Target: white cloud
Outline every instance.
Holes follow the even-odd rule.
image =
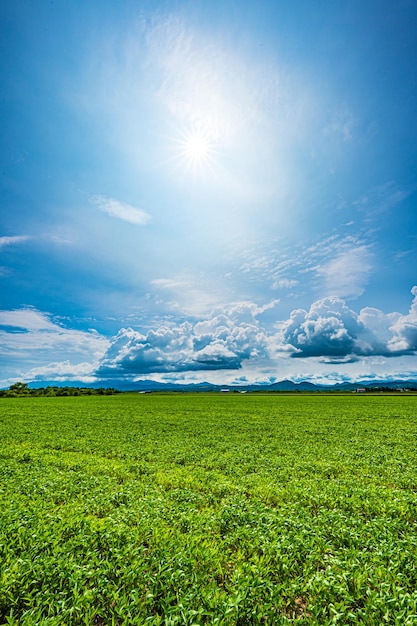
[[[150,214],[141,209],[136,208],[130,205],[111,198],[100,195],[96,195],[91,199],[104,213],[130,223],[138,225],[145,225],[151,218]]]
[[[109,344],[108,340],[94,330],[83,331],[65,328],[52,320],[49,315],[34,309],[21,309],[19,310],[6,310],[0,311],[0,355],[4,362],[8,363],[7,372],[11,367],[18,377],[27,380],[26,372],[31,369],[48,366],[53,362],[71,361],[76,367],[81,362],[94,362],[102,356]]]
[[[414,295],[414,299],[407,315],[396,315],[391,326],[392,336],[388,343],[388,347],[394,354],[399,352],[406,354],[413,351],[417,351],[417,286],[414,286],[410,292]]]
[[[226,285],[227,281],[201,274],[194,274],[187,272],[171,278],[160,278],[152,280],[150,283],[154,291],[148,296],[154,298],[156,304],[160,305],[163,304],[174,311],[179,311],[186,315],[202,317],[206,316],[212,310],[221,305],[230,294]]]
[[[334,296],[317,300],[307,309],[295,309],[286,320],[277,322],[278,332],[268,332],[261,322],[265,313],[269,319],[277,303],[273,301],[262,306],[249,301],[232,303],[195,321],[165,322],[143,333],[131,328],[123,328],[110,340],[92,330],[82,331],[65,328],[49,315],[33,309],[0,312],[0,354],[7,365],[7,377],[2,384],[16,380],[61,380],[90,382],[94,380],[135,380],[142,377],[206,376],[205,372],[210,372],[210,378],[220,383],[232,380],[228,372],[239,371],[253,381],[269,380],[272,376],[289,377],[293,380],[311,379],[320,382],[342,381],[344,374],[352,379],[378,372],[381,379],[389,377],[395,370],[386,363],[396,357],[395,364],[405,362],[407,372],[411,372],[417,350],[417,286],[412,289],[413,300],[407,315],[396,312],[385,313],[378,309],[367,307],[356,313],[340,298]],[[398,371],[397,378],[407,378],[406,374]],[[339,366],[340,370],[330,370],[330,364]]]
[[[87,383],[88,382],[94,382],[96,379],[94,375],[95,364],[86,362],[75,364],[67,360],[65,361],[49,363],[48,365],[33,368],[25,373],[24,380],[33,381],[56,381],[67,382],[79,381]]]
[[[31,308],[25,308],[27,309],[11,310],[4,310],[0,311],[0,325],[13,327],[21,331],[38,331],[42,330],[51,331],[55,331],[57,327],[49,318],[46,314]]]
[[[256,367],[262,362],[265,368],[274,368],[274,358],[293,356],[302,359],[318,359],[323,363],[347,364],[375,356],[390,357],[414,354],[417,350],[417,288],[412,291],[415,298],[408,314],[387,313],[367,307],[356,313],[337,295],[314,301],[309,310],[299,309],[293,311],[288,319],[277,323],[278,333],[268,333],[259,320],[263,313],[272,311],[276,305],[276,300],[261,307],[250,301],[229,304],[194,322],[172,323],[163,324],[143,334],[128,328],[121,329],[111,342],[109,349],[101,360],[96,374],[105,377],[133,376],[181,372],[227,370]]]
[[[381,214],[389,212],[404,201],[410,195],[410,191],[400,188],[393,180],[370,189],[357,200],[353,204],[369,218],[381,217]]]
[[[221,307],[220,311],[231,319],[238,321],[251,321],[266,312],[274,309],[280,301],[275,299],[261,306],[251,301],[237,301]]]
[[[292,312],[290,317],[283,325],[281,331],[281,340],[286,349],[293,349],[293,356],[314,357],[330,357],[334,359],[343,359],[354,351],[354,337],[357,333],[357,325],[356,315],[345,304],[340,298],[332,297],[315,302],[308,311],[299,309]]]
[[[276,110],[280,108],[280,96],[282,89],[276,71],[269,67],[254,67],[253,63],[243,62],[231,49],[227,50],[218,42],[207,39],[203,33],[194,31],[178,18],[166,17],[148,26],[147,33],[148,52],[162,78],[158,96],[172,114],[184,122],[201,131],[214,141],[227,140],[246,124],[256,122],[268,107]]]
[[[360,245],[343,250],[332,259],[326,263],[316,268],[316,275],[323,279],[324,286],[324,290],[329,294],[347,298],[358,297],[364,292],[372,267],[370,262],[371,258],[369,247],[365,245]]]
[[[18,244],[23,243],[31,239],[31,237],[27,235],[21,235],[17,236],[4,236],[0,237],[0,250],[4,247],[11,245],[15,245]]]
[[[313,285],[321,295],[336,296],[347,298],[357,297],[363,293],[373,268],[372,261],[372,246],[358,235],[342,236],[335,234],[324,237],[312,245],[307,246],[302,242],[297,245],[288,246],[281,241],[274,242],[274,247],[265,253],[265,245],[261,243],[246,251],[244,255],[246,258],[239,268],[248,281],[268,284],[272,290],[285,290],[295,292],[295,287],[298,295],[307,289],[306,277],[313,276]]]
[[[284,278],[277,278],[272,284],[272,289],[276,290],[291,289],[295,287],[299,284],[299,281],[294,279]]]
[[[161,278],[159,279],[155,279],[151,281],[151,284],[158,288],[163,289],[167,289],[172,290],[184,287],[187,284],[183,280],[179,279],[169,278]]]
[[[240,369],[244,360],[255,360],[265,356],[268,349],[266,335],[254,316],[263,312],[266,307],[249,306],[250,302],[232,306],[228,312],[210,316],[193,324],[189,322],[162,325],[143,334],[130,328],[123,328],[113,339],[97,370],[97,376],[105,378],[118,377],[133,377],[146,374],[193,371],[205,371]],[[249,313],[250,320],[245,322]]]
[[[345,362],[357,360],[361,357],[378,356],[390,357],[415,354],[417,350],[417,287],[413,287],[412,292],[414,298],[408,315],[403,315],[394,312],[386,314],[377,309],[369,308],[362,309],[359,314],[350,309],[342,299],[335,297],[324,298],[312,304],[309,310],[300,309],[293,311],[289,319],[282,323],[277,337],[279,349],[290,352],[293,357],[302,358],[315,357],[334,362]]]

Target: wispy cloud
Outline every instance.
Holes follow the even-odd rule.
[[[149,25],[146,32],[150,57],[161,74],[162,79],[158,94],[170,112],[181,120],[203,130],[214,140],[227,139],[248,122],[256,122],[267,108],[280,108],[279,96],[282,90],[276,71],[269,67],[254,67],[253,63],[245,62],[216,41],[208,39],[205,34],[195,31],[177,17],[167,16]]]
[[[148,295],[159,305],[164,304],[173,311],[181,312],[182,314],[200,317],[206,315],[211,311],[223,303],[226,297],[231,295],[226,287],[226,283],[207,275],[192,274],[191,272],[186,272],[171,278],[159,278],[151,281],[152,293]]]
[[[287,289],[291,289],[295,287],[299,284],[299,281],[294,279],[284,278],[278,278],[273,282],[272,287],[273,289],[280,290]]]
[[[251,250],[245,253],[246,257],[240,268],[241,272],[252,282],[268,282],[272,290],[291,292],[298,288],[299,292],[306,289],[306,276],[312,276],[311,281],[316,290],[325,295],[334,295],[347,298],[357,297],[363,293],[373,267],[372,262],[372,247],[365,239],[359,235],[342,236],[334,234],[323,238],[312,245],[307,245],[303,243],[290,247],[278,243],[268,252],[260,252],[260,246],[256,246]]]
[[[21,235],[17,236],[4,236],[0,237],[0,250],[4,247],[18,244],[23,243],[31,239],[31,237],[27,235]]]
[[[330,295],[335,295],[347,298],[358,297],[363,293],[371,271],[372,270],[371,257],[369,246],[363,245],[358,246],[354,246],[343,249],[333,258],[325,264],[321,265],[316,268],[316,275],[322,278],[324,283],[324,290]]]
[[[253,282],[268,282],[271,289],[279,291],[287,291],[292,289],[300,283],[297,275],[303,267],[302,253],[301,249],[294,249],[290,250],[288,246],[282,244],[276,241],[275,246],[265,253],[263,244],[255,245],[244,253],[244,259],[239,267],[239,271],[245,276],[246,280]]]
[[[370,189],[357,200],[354,202],[354,206],[369,218],[380,217],[381,215],[390,211],[400,204],[410,195],[410,191],[402,188],[394,181],[390,181],[384,184],[374,187]]]
[[[54,331],[55,331],[59,328],[53,322],[52,323],[47,315],[33,308],[23,308],[25,309],[13,310],[4,310],[0,311],[0,326],[7,326],[21,332]]]
[[[108,340],[94,330],[82,331],[67,328],[57,323],[47,314],[32,308],[0,311],[0,355],[9,362],[14,361],[20,361],[40,367],[49,364],[52,359],[64,361],[69,359],[75,362],[86,359],[93,361],[102,356],[108,346]]]
[[[351,142],[353,130],[355,126],[355,120],[351,112],[345,108],[342,108],[332,114],[331,118],[328,124],[324,129],[324,134],[328,136],[332,135],[341,138],[345,142]]]
[[[100,210],[111,216],[136,225],[145,225],[151,218],[150,214],[143,210],[112,198],[101,195],[96,195],[91,198],[91,201],[98,206]]]

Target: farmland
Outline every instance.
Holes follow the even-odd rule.
[[[12,625],[209,625],[229,626],[270,625],[391,624],[406,626],[417,625],[417,397],[404,395],[381,396],[357,395],[123,394],[116,396],[52,398],[5,398],[0,401],[0,623]]]

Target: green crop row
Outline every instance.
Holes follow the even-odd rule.
[[[2,399],[0,412],[0,623],[16,626],[41,625],[217,625],[221,626],[278,625],[417,625],[417,398],[412,396],[237,395],[197,394],[123,394],[116,396]]]

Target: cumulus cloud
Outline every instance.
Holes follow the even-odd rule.
[[[411,292],[414,296],[414,299],[408,314],[404,316],[400,315],[394,317],[392,327],[391,325],[392,336],[388,342],[388,348],[393,353],[409,354],[410,352],[417,351],[417,286],[414,286]]]
[[[243,305],[236,305],[226,314],[213,315],[196,323],[185,322],[175,325],[162,325],[143,334],[130,328],[122,328],[111,342],[110,346],[101,360],[96,374],[100,377],[136,376],[145,374],[190,371],[241,369],[243,360],[259,358],[267,353],[267,336],[260,327],[254,316],[257,311],[255,307],[248,322],[241,319],[248,314],[248,307]],[[262,312],[264,308],[260,307],[258,312]]]
[[[47,380],[54,381],[66,381],[71,382],[75,381],[90,382],[94,382],[96,379],[94,375],[94,364],[86,362],[75,364],[68,360],[64,361],[50,363],[47,365],[33,368],[25,373],[25,380],[34,381],[43,381]]]
[[[346,306],[343,300],[336,297],[329,297],[316,302],[311,306],[309,311],[298,309],[292,312],[290,318],[283,324],[281,338],[283,343],[293,349],[292,356],[315,357],[329,357],[336,358],[345,357],[353,353],[355,344],[354,338],[357,333],[357,315]]]
[[[280,331],[271,335],[261,326],[258,317],[275,306],[275,301],[262,307],[250,302],[234,303],[198,321],[160,325],[144,334],[131,328],[122,328],[112,340],[106,352],[99,362],[96,375],[103,378],[127,377],[133,379],[142,375],[205,371],[238,370],[245,366],[268,362],[270,367],[273,362],[273,349],[296,358],[315,358],[324,363],[347,363],[370,357],[390,357],[416,354],[417,350],[417,286],[412,289],[414,299],[409,312],[405,315],[398,313],[387,313],[368,307],[357,313],[348,306],[345,301],[336,296],[321,299],[312,304],[309,310],[300,309],[294,310],[286,321],[280,323]]]
[[[86,331],[67,329],[49,315],[33,309],[22,309],[15,311],[0,311],[0,354],[8,365],[8,371],[13,360],[27,363],[25,372],[15,369],[15,380],[80,380],[84,381],[125,379],[132,381],[148,375],[170,376],[195,375],[204,372],[218,373],[219,378],[226,371],[256,372],[256,377],[271,376],[274,367],[285,368],[283,356],[293,358],[314,359],[316,363],[346,364],[358,361],[383,365],[388,357],[413,358],[417,353],[417,286],[412,288],[413,300],[408,313],[386,312],[368,306],[357,313],[336,295],[315,301],[309,309],[295,309],[287,320],[279,322],[278,332],[267,332],[263,325],[275,307],[276,301],[261,306],[249,301],[232,303],[203,318],[179,322],[167,322],[143,332],[130,328],[123,328],[110,340],[93,330]],[[320,376],[326,378],[325,374],[320,369]]]
[[[366,356],[380,356],[389,357],[414,354],[417,350],[417,287],[413,287],[412,292],[414,299],[408,314],[392,313],[386,314],[377,309],[367,307],[361,310],[359,314],[350,309],[343,300],[337,297],[324,298],[312,304],[309,310],[299,309],[292,312],[289,319],[282,323],[278,337],[281,349],[290,352],[292,357],[316,357],[333,362],[350,362]]]
[[[100,195],[92,197],[92,202],[98,206],[103,212],[113,217],[115,217],[133,224],[140,225],[144,225],[149,221],[151,216],[143,210],[132,206],[126,203],[121,202],[112,198],[107,197]]]

